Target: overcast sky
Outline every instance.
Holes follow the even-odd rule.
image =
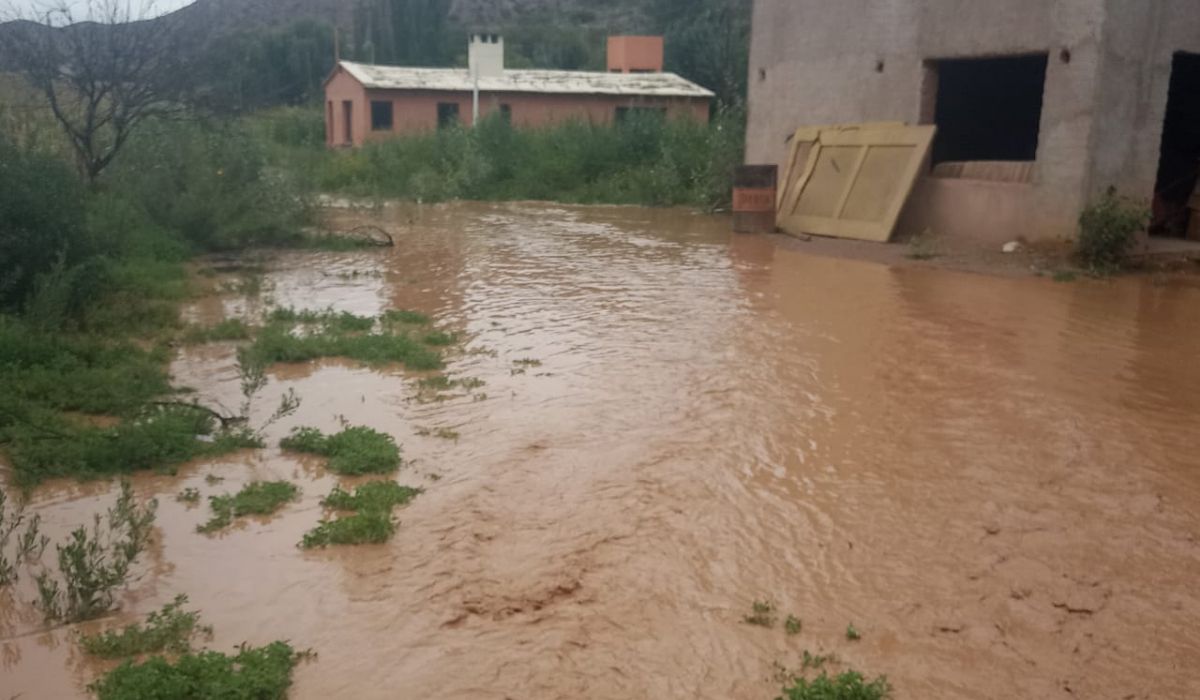
[[[29,17],[37,14],[49,7],[55,7],[61,4],[62,0],[0,0],[0,19],[6,19],[12,17]],[[129,3],[131,10],[130,14],[135,17],[162,15],[190,4],[195,0],[121,0]],[[82,15],[86,14],[86,2],[74,0],[66,0],[76,5],[77,19],[83,19]],[[101,5],[113,0],[98,0]]]

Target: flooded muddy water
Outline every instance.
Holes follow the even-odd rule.
[[[438,401],[421,401],[413,373],[336,361],[277,367],[255,413],[260,422],[289,387],[303,397],[300,411],[267,431],[271,446],[297,424],[335,430],[342,418],[392,433],[410,461],[397,478],[426,492],[398,512],[400,531],[387,545],[302,551],[294,545],[323,515],[318,502],[338,480],[315,463],[270,448],[134,480],[139,493],[160,497],[156,542],[115,617],[87,628],[134,620],[184,592],[216,632],[212,648],[285,639],[319,654],[295,672],[294,698],[774,698],[776,664],[797,669],[804,650],[836,653],[842,665],[890,677],[897,698],[1200,698],[1200,284],[1188,277],[1075,282],[993,277],[807,256],[757,236],[731,237],[726,220],[670,210],[461,204],[331,213],[336,228],[379,222],[398,237],[395,249],[336,253],[292,252],[269,258],[259,298],[213,295],[187,310],[193,321],[259,315],[272,305],[376,314],[393,307],[424,311],[465,340],[449,357],[448,374],[487,382]],[[106,667],[81,655],[72,628],[45,629],[21,588],[0,603],[0,698],[75,698]],[[304,496],[271,519],[251,520],[213,538],[195,533],[207,509],[174,501],[176,491],[192,486],[208,497],[265,477],[294,480]],[[231,344],[182,349],[172,369],[177,384],[196,388],[204,401],[236,407],[240,397]],[[111,484],[56,482],[34,492],[33,505],[57,535],[108,505],[116,492]],[[796,636],[742,622],[756,598],[804,621]],[[458,432],[457,440],[426,434],[441,428]],[[846,640],[851,622],[863,638]]]

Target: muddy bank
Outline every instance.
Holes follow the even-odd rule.
[[[342,419],[392,433],[412,462],[397,478],[427,491],[398,513],[401,529],[388,545],[306,552],[294,546],[323,513],[317,501],[339,480],[315,462],[269,449],[134,480],[140,493],[159,495],[158,542],[123,601],[122,623],[185,593],[216,631],[213,648],[286,639],[320,656],[297,670],[293,698],[771,698],[778,689],[773,664],[797,667],[803,650],[834,652],[848,665],[891,678],[898,698],[1190,698],[1200,696],[1194,665],[1200,657],[1200,477],[1194,443],[1200,409],[1200,289],[1187,278],[1057,284],[1048,279],[990,277],[807,255],[761,237],[730,237],[724,220],[667,210],[467,204],[333,212],[341,227],[379,222],[397,235],[396,249],[340,253],[284,253],[270,259],[257,296],[208,296],[188,311],[194,321],[258,314],[275,305],[376,314],[393,307],[422,310],[464,339],[447,372],[487,383],[433,400],[421,397],[416,374],[337,361],[277,368],[256,409],[261,420],[289,387],[304,399],[298,413],[269,429],[271,445],[297,424],[335,430]],[[0,599],[0,697],[76,697],[104,667],[82,656],[68,627],[45,631],[19,586],[16,600]],[[208,512],[173,499],[186,486],[213,496],[256,479],[291,479],[303,488],[302,498],[271,519],[249,520],[214,538],[193,531]],[[231,344],[182,349],[172,374],[208,402],[236,406],[240,397]],[[115,493],[107,484],[53,483],[34,493],[34,506],[57,535],[106,506]],[[805,623],[798,636],[743,623],[753,599],[769,599]],[[863,633],[860,641],[845,640],[849,622]]]

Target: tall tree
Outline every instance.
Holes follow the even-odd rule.
[[[718,103],[729,105],[745,102],[752,0],[649,0],[648,13],[655,30],[665,35],[667,68],[716,91]]]
[[[193,30],[184,38],[182,27],[169,16],[160,18],[152,24],[141,22],[153,13],[152,4],[133,0],[55,0],[13,27],[1,49],[5,63],[17,71],[46,99],[50,109],[67,136],[83,174],[91,182],[111,163],[138,125],[148,118],[176,111],[187,86],[189,72],[180,59],[184,47],[198,40]]]

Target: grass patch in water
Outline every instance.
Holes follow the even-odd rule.
[[[802,630],[802,621],[798,618],[791,614],[789,614],[786,619],[784,625],[785,632],[789,635],[794,635],[799,634]]]
[[[861,634],[852,623],[848,625],[845,634],[847,640],[852,641],[856,641],[861,639]]]
[[[414,325],[428,325],[431,321],[430,317],[422,313],[414,311],[401,309],[399,310],[390,310],[385,313],[383,318],[386,322]]]
[[[208,327],[193,327],[186,331],[183,338],[186,343],[198,344],[221,341],[233,341],[248,340],[252,334],[252,329],[239,318],[230,318]]]
[[[448,346],[453,344],[458,340],[455,334],[442,331],[433,331],[425,335],[422,340],[425,344],[433,346]]]
[[[304,535],[300,546],[307,549],[331,545],[352,544],[379,544],[388,541],[395,532],[396,526],[389,511],[365,511],[331,520],[324,521]]]
[[[243,349],[243,362],[262,366],[282,362],[304,362],[327,357],[344,357],[370,364],[401,363],[413,370],[427,370],[440,369],[443,365],[441,355],[417,339],[405,334],[386,331],[378,333],[357,333],[346,329],[358,322],[342,318],[332,324],[322,325],[315,331],[300,335],[293,333],[289,325],[278,323],[270,324],[262,330],[252,344]]]
[[[179,492],[176,496],[176,501],[184,503],[193,504],[198,502],[200,498],[200,494],[199,490],[193,487],[188,487]]]
[[[174,662],[158,655],[139,663],[127,661],[88,687],[100,700],[145,700],[149,699],[196,700],[211,698],[258,700],[283,700],[291,684],[294,667],[307,654],[296,652],[287,642],[277,641],[262,647],[241,646],[233,656],[213,651],[181,654]]]
[[[743,621],[748,624],[765,627],[773,627],[776,621],[774,604],[768,601],[762,601],[756,600],[752,602],[752,610],[751,614],[743,616]]]
[[[157,652],[184,653],[191,651],[191,640],[200,635],[211,637],[213,628],[199,624],[199,613],[195,611],[185,611],[181,609],[187,601],[187,596],[181,594],[158,611],[150,613],[144,624],[133,623],[119,630],[110,630],[96,635],[81,635],[80,642],[87,653],[106,659],[124,658]]]
[[[391,473],[401,466],[400,450],[391,436],[363,426],[352,426],[332,435],[327,436],[316,428],[302,427],[294,429],[291,434],[279,443],[283,449],[328,457],[328,469],[338,474],[353,475]]]
[[[223,529],[231,524],[234,518],[249,515],[270,515],[297,497],[299,490],[295,485],[285,481],[268,482],[256,481],[247,485],[235,495],[210,496],[210,505],[214,513],[213,517],[205,524],[197,527],[197,532],[210,533]]]
[[[392,481],[375,481],[358,486],[352,494],[336,486],[327,498],[322,500],[322,505],[328,508],[351,511],[381,510],[390,512],[393,507],[406,504],[418,495],[422,493],[422,489],[403,486]]]
[[[817,678],[810,679],[800,676],[794,677],[782,688],[782,695],[775,700],[885,700],[891,696],[891,687],[885,677],[881,676],[871,681],[867,681],[864,676],[856,671],[850,670],[831,677],[824,670]]]
[[[370,331],[375,326],[375,318],[360,316],[345,311],[336,312],[331,309],[320,311],[305,310],[297,311],[288,307],[273,310],[267,320],[291,325],[318,326],[328,333],[349,333]]]
[[[331,509],[357,512],[331,520],[324,520],[315,528],[305,534],[300,544],[303,549],[346,544],[378,544],[388,541],[396,531],[396,524],[392,517],[392,511],[395,507],[404,505],[423,492],[422,489],[403,486],[390,481],[378,481],[364,484],[356,488],[353,495],[337,486],[321,503]]]

